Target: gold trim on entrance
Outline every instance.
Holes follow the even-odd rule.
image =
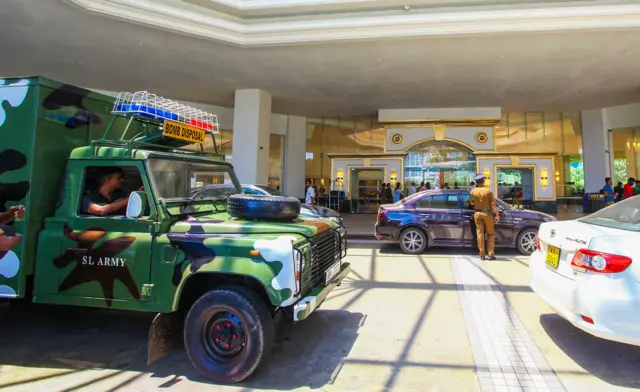
[[[436,138],[426,138],[412,144],[404,148],[405,153],[408,153],[409,150],[418,145],[432,141],[449,141],[458,144],[467,148],[472,151],[475,155],[476,150],[475,148],[465,143],[458,140],[443,137],[442,140],[436,140]]]
[[[384,128],[405,127],[429,127],[438,124],[445,124],[448,126],[453,127],[484,126],[491,127],[499,123],[502,119],[478,118],[465,118],[461,119],[415,119],[397,120],[393,119],[383,120],[377,120]]]
[[[447,125],[437,124],[439,125],[434,125],[433,130],[434,138],[436,141],[440,141],[444,140],[447,129]]]

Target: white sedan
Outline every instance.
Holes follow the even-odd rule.
[[[577,327],[595,336],[614,341],[640,346],[640,195],[626,200],[578,220],[541,223],[538,234],[538,249],[530,257],[531,288],[560,315]]]

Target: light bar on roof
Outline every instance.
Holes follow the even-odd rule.
[[[145,91],[139,91],[134,93],[126,92],[119,93],[114,103],[112,114],[129,115],[139,115],[152,118],[172,121],[199,128],[208,132],[219,133],[219,126],[217,116],[159,96]]]

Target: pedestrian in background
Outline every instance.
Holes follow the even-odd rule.
[[[616,196],[617,196],[614,191],[612,185],[612,180],[610,177],[606,177],[605,180],[605,184],[603,188],[602,187],[603,191],[605,206],[609,206],[613,204]]]
[[[306,179],[305,184],[306,188],[305,197],[305,204],[307,205],[311,205],[315,204],[315,200],[316,194],[314,187],[313,187],[310,179]]]
[[[617,186],[614,189],[615,194],[616,192],[616,196],[615,201],[616,203],[622,200],[623,200],[623,195],[624,189],[623,184],[622,182],[618,182]]]
[[[396,203],[402,199],[402,188],[400,183],[397,183],[394,191],[393,196],[394,203]]]
[[[422,192],[427,190],[427,188],[424,182],[421,182],[421,185],[419,189],[419,192]]]
[[[634,191],[635,179],[632,177],[630,177],[624,187],[624,199],[626,199],[630,198],[634,196]]]
[[[394,200],[392,188],[390,183],[387,183],[382,195],[382,203],[385,204],[390,204],[394,202]]]
[[[408,192],[408,196],[410,196],[416,193],[417,192],[415,187],[415,183],[411,182],[410,185]]]

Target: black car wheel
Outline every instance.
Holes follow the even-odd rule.
[[[237,383],[251,375],[272,348],[275,333],[272,316],[268,308],[252,291],[239,287],[229,287],[211,291],[205,294],[196,301],[189,311],[185,322],[184,333],[184,341],[187,354],[194,367],[204,376],[216,382]]]
[[[425,234],[422,230],[415,228],[408,228],[403,231],[400,236],[399,240],[399,244],[403,252],[407,254],[418,254],[422,253],[425,249],[427,245],[427,238]]]
[[[537,247],[537,230],[532,228],[527,228],[520,232],[517,238],[517,243],[516,243],[518,251],[524,255],[530,255],[536,251]]]

